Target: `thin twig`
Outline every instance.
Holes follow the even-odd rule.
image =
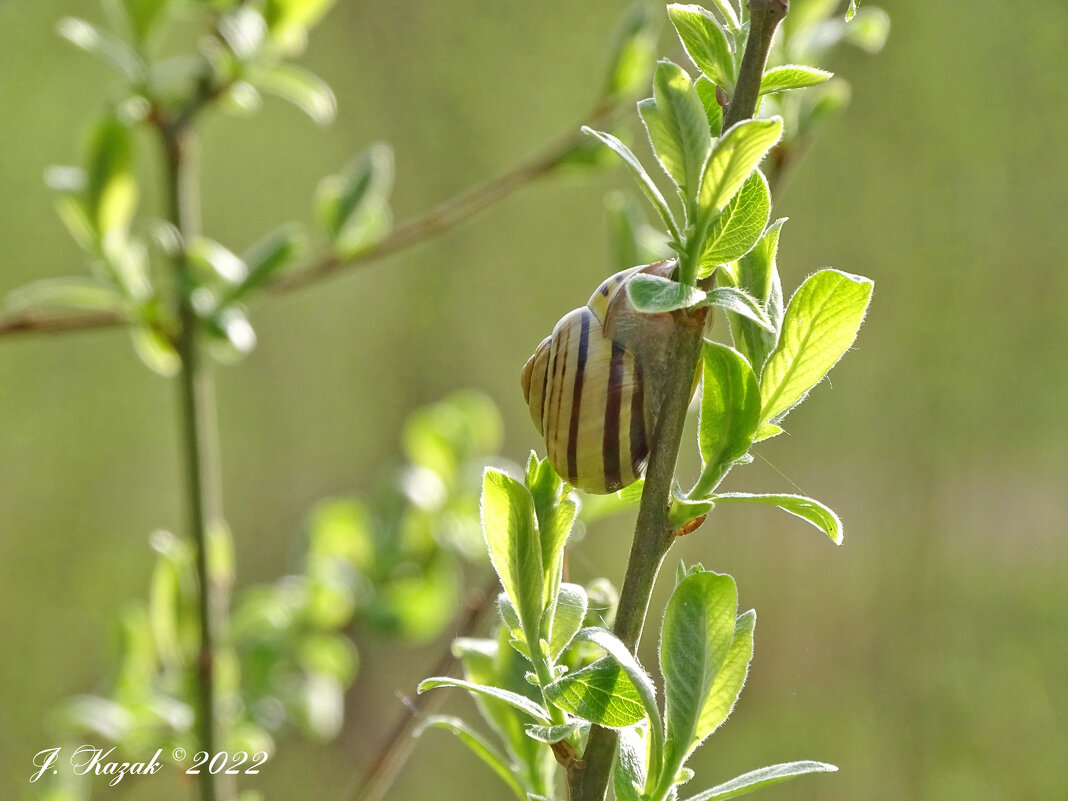
[[[443,693],[433,693],[406,701],[405,708],[395,722],[382,746],[371,760],[364,774],[352,782],[341,798],[353,801],[381,801],[407,759],[414,745],[413,733],[424,717],[438,707],[447,695]],[[493,600],[499,588],[499,580],[495,573],[491,573],[490,579],[483,588],[472,593],[465,603],[465,609],[454,636],[450,637],[444,649],[427,675],[434,676],[449,675],[459,661],[451,649],[454,638],[471,636],[480,626],[486,612],[494,608]]]
[[[395,227],[390,234],[368,249],[350,258],[341,258],[332,254],[325,254],[304,267],[280,275],[267,287],[270,293],[283,293],[302,288],[374,262],[445,233],[496,202],[553,171],[584,139],[575,125],[570,133],[557,139],[535,155],[485,183],[458,193],[434,208]],[[27,333],[45,334],[87,330],[129,324],[130,320],[115,314],[44,315],[39,312],[26,311],[0,318],[0,338],[10,334]],[[604,125],[619,114],[624,104],[619,99],[599,104],[585,121],[590,125]],[[207,100],[195,99],[179,118],[184,123],[191,122],[194,113],[204,108]]]
[[[209,530],[221,520],[221,497],[215,465],[217,448],[214,442],[214,397],[210,373],[201,364],[198,320],[192,301],[192,278],[184,243],[196,232],[199,207],[196,191],[196,177],[190,154],[194,144],[192,132],[183,126],[160,126],[166,160],[165,178],[169,220],[181,234],[183,242],[174,257],[179,325],[175,345],[182,364],[178,373],[181,444],[184,461],[189,535],[194,545],[198,590],[199,647],[193,669],[196,686],[196,730],[198,750],[207,752],[210,757],[218,752],[219,740],[215,664],[218,628],[223,602],[221,588],[217,587],[209,561]],[[232,796],[232,781],[219,779],[212,771],[202,769],[198,777],[201,801],[228,801]]]
[[[635,536],[620,596],[614,632],[632,652],[636,653],[658,571],[676,535],[668,520],[671,492],[694,375],[699,362],[706,308],[692,313],[676,312],[678,333],[662,378],[666,398],[657,423],[636,526]],[[725,112],[723,129],[753,116],[772,37],[788,8],[788,0],[749,0],[750,28],[734,95]],[[617,744],[617,733],[609,729],[593,726],[580,765],[569,777],[570,801],[604,801]]]

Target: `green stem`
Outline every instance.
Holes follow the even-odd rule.
[[[666,388],[666,399],[657,423],[628,566],[621,591],[614,632],[632,651],[636,652],[644,624],[657,574],[676,535],[668,519],[672,487],[694,376],[700,357],[707,308],[692,313],[676,312],[678,334],[662,376],[657,377]],[[723,129],[754,116],[762,77],[773,34],[788,10],[788,0],[749,0],[750,28],[734,96],[725,112]],[[569,777],[570,801],[604,801],[618,738],[613,730],[593,726],[581,764]],[[695,243],[687,243],[687,254],[692,255]]]
[[[195,172],[191,160],[191,151],[195,144],[192,133],[181,125],[160,125],[165,152],[168,219],[178,229],[182,242],[173,262],[176,289],[178,326],[175,343],[181,364],[178,380],[179,388],[181,444],[184,461],[186,503],[189,533],[195,549],[195,564],[198,582],[199,647],[195,662],[197,750],[213,755],[218,752],[217,697],[214,668],[223,589],[214,580],[209,562],[209,534],[211,527],[221,522],[221,497],[216,467],[214,392],[210,373],[201,364],[198,320],[192,301],[193,280],[185,246],[197,230],[198,203]],[[201,801],[225,801],[233,797],[232,782],[203,769],[198,776]]]

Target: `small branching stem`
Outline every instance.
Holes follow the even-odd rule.
[[[621,591],[614,632],[631,651],[636,652],[645,621],[656,576],[676,535],[668,519],[672,487],[695,372],[699,364],[706,309],[691,313],[677,312],[678,333],[665,374],[666,400],[657,423],[629,561]],[[749,0],[751,25],[734,94],[724,115],[723,129],[754,116],[761,80],[774,32],[786,13],[789,0]],[[570,801],[604,801],[617,745],[615,731],[593,726],[579,767],[569,772]]]
[[[575,126],[574,132],[556,140],[530,158],[482,184],[460,192],[434,208],[399,225],[388,235],[373,246],[350,258],[326,254],[304,266],[278,276],[267,288],[269,292],[279,294],[302,288],[365,266],[445,233],[520,189],[552,172],[587,139]],[[48,334],[100,329],[128,324],[129,320],[116,313],[68,314],[50,314],[26,311],[0,317],[0,337],[19,334]],[[176,119],[184,129],[218,92],[214,87],[206,85],[201,89],[209,95],[198,94]],[[601,102],[586,119],[586,124],[593,126],[604,125],[619,115],[621,107],[619,100]]]

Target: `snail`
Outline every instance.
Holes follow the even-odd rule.
[[[593,294],[586,306],[571,311],[556,324],[551,335],[543,340],[523,368],[521,382],[533,423],[546,442],[548,460],[566,482],[590,493],[605,494],[619,490],[642,477],[663,399],[662,383],[658,378],[663,366],[665,350],[676,330],[671,313],[645,314],[634,309],[625,286],[639,272],[670,278],[677,262],[670,260],[624,270],[606,279]]]

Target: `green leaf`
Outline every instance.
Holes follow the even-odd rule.
[[[577,639],[591,642],[606,650],[609,656],[617,662],[624,671],[639,694],[649,726],[650,740],[652,754],[651,773],[657,774],[661,761],[661,754],[663,747],[663,735],[661,719],[657,704],[655,687],[651,679],[633,655],[617,637],[605,629],[594,627],[589,627],[576,634]]]
[[[669,16],[689,57],[698,68],[715,83],[727,88],[733,87],[736,79],[733,54],[735,47],[734,39],[710,12],[698,5],[671,4],[667,6]]]
[[[712,273],[717,266],[737,260],[750,251],[760,239],[768,222],[771,208],[771,199],[768,184],[760,170],[755,170],[745,182],[740,190],[726,205],[711,225],[707,235],[698,271],[698,277],[704,277]]]
[[[579,585],[568,583],[562,583],[556,601],[552,620],[549,640],[551,661],[555,662],[564,651],[582,626],[588,607],[588,599],[585,589]]]
[[[752,771],[691,797],[686,801],[722,801],[749,793],[757,789],[779,783],[804,774],[818,772],[837,772],[837,767],[829,764],[811,761],[800,761],[770,766]]]
[[[640,187],[647,198],[661,217],[669,233],[676,242],[680,239],[680,233],[677,225],[665,199],[635,155],[617,138],[610,133],[598,131],[583,125],[581,131],[598,139],[623,159],[624,163],[638,182]]]
[[[754,443],[766,440],[777,436],[784,432],[781,427],[771,423],[763,423],[758,429],[754,437]]]
[[[700,76],[695,83],[695,87],[705,109],[707,119],[712,137],[718,137],[721,132],[723,116],[723,108],[717,97],[717,86],[705,76]]]
[[[712,686],[729,653],[733,641],[737,606],[737,588],[731,576],[702,572],[688,576],[676,587],[667,606],[661,632],[660,655],[661,670],[664,676],[666,740],[664,770],[658,777],[658,786],[663,792],[674,778],[689,751],[697,732],[701,713]]]
[[[123,309],[123,297],[113,284],[96,279],[84,277],[61,277],[36,281],[18,288],[9,293],[4,304],[7,311],[42,310],[58,309],[63,310],[98,311],[120,313]]]
[[[341,174],[325,178],[316,190],[316,207],[318,219],[333,241],[336,253],[343,257],[351,257],[376,243],[389,232],[391,217],[388,204],[392,189],[394,172],[392,151],[388,145],[378,142],[351,162]]]
[[[131,138],[129,129],[112,114],[108,114],[97,124],[90,136],[87,157],[87,178],[85,194],[86,211],[97,235],[101,238],[110,232],[126,228],[133,216],[137,201],[137,189],[132,168]]]
[[[819,502],[804,496],[789,494],[770,494],[726,493],[715,497],[716,504],[729,502],[756,503],[775,506],[810,523],[828,535],[836,545],[841,545],[843,534],[841,521],[831,509]]]
[[[882,50],[890,32],[890,17],[883,9],[875,7],[859,9],[844,31],[844,40],[858,47],[871,54],[875,54]]]
[[[702,347],[703,389],[699,422],[699,445],[704,467],[703,473],[710,475],[709,481],[717,481],[731,463],[745,455],[751,445],[759,421],[760,407],[760,390],[755,376],[750,366],[743,356],[728,346],[705,340]]]
[[[273,67],[257,76],[256,85],[259,89],[277,96],[293,104],[303,111],[317,124],[326,125],[332,122],[335,116],[337,106],[335,97],[331,89],[320,77],[305,69],[289,64],[282,64]]]
[[[239,62],[247,62],[256,57],[263,46],[268,32],[267,24],[259,11],[248,5],[242,5],[228,11],[221,16],[217,26],[219,34],[225,41]]]
[[[507,759],[489,742],[460,719],[452,716],[435,715],[425,719],[413,733],[413,737],[419,737],[429,728],[440,728],[455,734],[472,752],[495,772],[521,801],[525,801],[526,797],[525,791],[516,779]]]
[[[515,606],[529,645],[533,649],[538,637],[543,606],[543,587],[542,550],[537,528],[533,499],[527,488],[504,473],[491,468],[485,471],[481,503],[483,529],[492,563],[501,580],[503,588]]]
[[[476,684],[468,681],[446,677],[433,677],[423,680],[418,686],[417,691],[420,695],[431,689],[443,687],[455,687],[468,690],[473,693],[484,695],[503,702],[516,709],[532,717],[545,723],[550,723],[549,713],[546,709],[533,701],[517,693],[487,685]]]
[[[617,801],[642,801],[642,791],[646,782],[645,759],[645,743],[637,729],[628,728],[619,732],[617,757],[613,767],[613,785]]]
[[[731,0],[711,0],[710,4],[720,13],[724,21],[730,30],[737,32],[741,30],[742,25],[735,7],[731,4]],[[739,2],[739,8],[742,2]]]
[[[689,77],[683,69],[669,60],[663,60],[658,63],[653,82],[653,92],[657,111],[670,137],[675,142],[676,158],[681,159],[679,164],[665,163],[665,168],[681,189],[683,198],[688,204],[696,192],[711,146],[711,138],[704,107]],[[663,157],[658,150],[658,155],[663,163]]]
[[[646,2],[636,2],[631,7],[624,18],[617,37],[606,81],[605,96],[617,98],[630,97],[643,90],[648,83],[655,59],[657,36],[657,20]]]
[[[769,69],[763,75],[760,88],[760,94],[767,94],[814,86],[823,83],[833,77],[834,73],[814,67],[799,65],[784,65]]]
[[[702,178],[698,205],[704,222],[709,223],[721,211],[749,177],[771,147],[778,142],[782,132],[782,120],[779,116],[770,118],[742,121],[733,126],[717,142],[708,161]]]
[[[866,312],[873,289],[873,282],[868,279],[831,269],[820,271],[809,277],[793,296],[785,313],[777,347],[767,360],[761,379],[763,402],[761,421],[778,421],[791,409],[803,400],[810,390],[826,375],[853,343]]]
[[[310,28],[315,26],[332,6],[335,0],[267,0],[264,10],[264,17],[271,35],[281,39],[290,39],[295,36],[302,36]]]
[[[746,355],[759,379],[766,359],[777,344],[783,313],[782,290],[776,264],[776,258],[779,236],[786,218],[781,218],[769,226],[753,248],[738,261],[736,270],[738,287],[749,293],[761,303],[772,326],[771,331],[743,315],[729,314],[733,337],[736,345],[742,353]]]
[[[122,0],[124,9],[132,31],[137,40],[143,43],[147,40],[169,4],[170,0]]]
[[[846,12],[845,17],[846,22],[849,22],[853,20],[857,13],[859,4],[859,0],[849,0],[849,5]]]
[[[609,728],[619,729],[634,725],[645,719],[645,712],[640,694],[619,663],[610,657],[603,657],[588,666],[562,677],[545,688],[546,698],[557,707],[586,721]]]
[[[731,714],[747,678],[749,665],[753,655],[756,614],[752,609],[737,617],[732,643],[726,658],[704,702],[699,718],[694,741],[690,748],[691,752],[705,739],[715,731]]]
[[[695,287],[655,275],[638,273],[627,284],[627,290],[631,301],[637,310],[644,313],[661,313],[700,305],[706,299],[706,293]]]
[[[241,255],[241,261],[247,266],[248,272],[246,277],[232,289],[223,302],[223,306],[245,299],[254,291],[266,285],[285,267],[296,261],[304,253],[306,238],[302,227],[296,224],[288,224],[280,227],[257,242]]]
[[[716,288],[708,293],[703,305],[718,306],[750,320],[765,330],[774,331],[774,327],[761,305],[753,297],[743,290],[730,286]]]
[[[214,240],[199,236],[194,236],[189,240],[186,250],[187,257],[192,265],[228,284],[239,284],[248,277],[248,268],[244,261],[227,248]]]
[[[575,734],[584,734],[589,728],[590,724],[586,721],[575,720],[568,723],[550,726],[542,726],[531,724],[525,725],[524,730],[527,736],[539,742],[550,745],[563,741]]]
[[[113,35],[81,19],[70,17],[64,17],[57,23],[56,30],[57,34],[86,52],[98,58],[121,74],[128,82],[136,82],[142,77],[146,69],[145,65],[134,49]]]
[[[565,543],[573,525],[577,512],[577,504],[574,493],[568,490],[547,459],[539,461],[532,451],[528,463],[526,479],[527,486],[533,499],[541,542],[544,583],[543,605],[547,607],[556,600],[560,571],[560,564]]]
[[[158,374],[169,377],[176,375],[181,366],[181,359],[171,343],[155,328],[144,325],[138,325],[131,328],[131,336],[137,354],[146,365]]]

